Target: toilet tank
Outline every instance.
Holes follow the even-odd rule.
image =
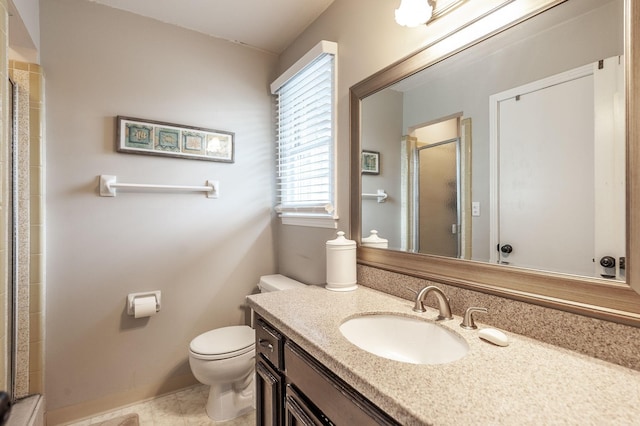
[[[307,286],[306,285],[298,281],[289,278],[283,275],[279,274],[269,275],[261,276],[258,285],[261,293],[284,290],[292,288],[301,287]]]

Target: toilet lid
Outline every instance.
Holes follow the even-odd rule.
[[[190,344],[190,350],[195,353],[200,354],[207,355],[226,354],[241,351],[254,345],[255,339],[255,334],[253,329],[248,326],[228,326],[203,333],[192,340]]]
[[[301,287],[307,287],[305,284],[287,277],[280,274],[273,274],[269,275],[261,276],[259,281],[258,286],[262,292],[269,292],[285,290],[292,288]]]

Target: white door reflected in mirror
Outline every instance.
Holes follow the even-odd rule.
[[[492,261],[515,266],[579,275],[624,279],[624,269],[601,266],[599,253],[606,253],[615,258],[625,258],[625,203],[624,157],[618,153],[624,152],[625,141],[622,133],[614,131],[616,122],[624,121],[623,70],[623,57],[614,57],[500,93],[491,97],[492,207]],[[503,250],[507,244],[512,249]]]

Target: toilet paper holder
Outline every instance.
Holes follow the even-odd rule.
[[[159,312],[161,307],[161,291],[158,291],[131,293],[127,295],[127,314],[132,316],[135,314],[134,309],[134,299],[144,297],[154,296],[156,301],[156,312]]]

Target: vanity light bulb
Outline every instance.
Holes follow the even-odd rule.
[[[416,27],[424,24],[432,17],[432,7],[427,0],[402,0],[399,8],[395,10],[395,20],[400,25],[408,27]]]

